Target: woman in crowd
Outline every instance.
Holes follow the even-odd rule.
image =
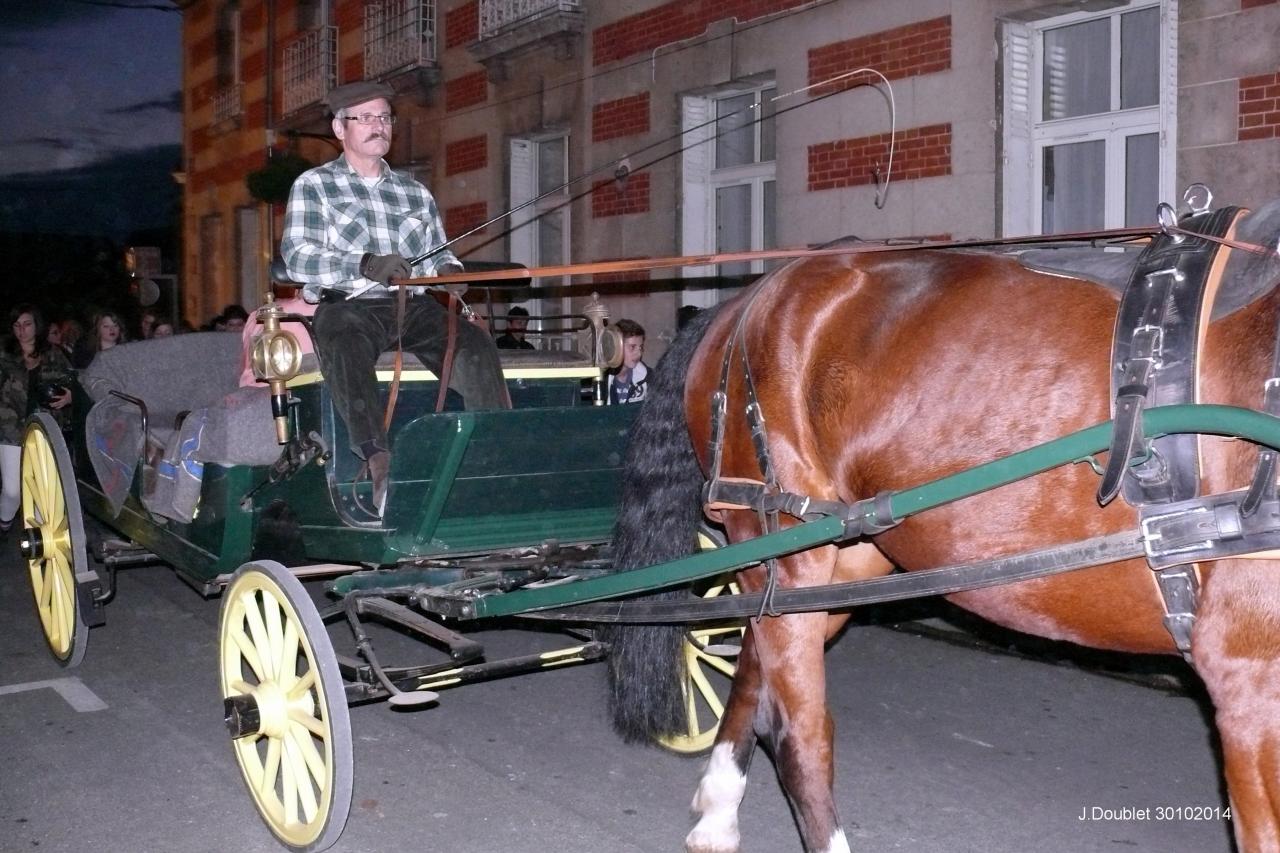
[[[98,316],[88,337],[87,345],[81,352],[80,356],[75,365],[78,368],[86,368],[97,354],[118,344],[128,342],[128,337],[125,331],[125,324],[119,315],[112,311],[103,311]]]
[[[67,357],[60,348],[50,346],[45,322],[40,311],[31,304],[21,304],[10,310],[10,332],[0,353],[0,533],[8,532],[19,509],[21,445],[26,417],[40,407],[50,410],[63,430],[69,427],[73,385],[76,380]]]

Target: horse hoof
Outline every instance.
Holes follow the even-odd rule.
[[[737,833],[713,833],[696,828],[685,838],[685,853],[738,853],[740,839]]]

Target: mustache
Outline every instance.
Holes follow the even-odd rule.
[[[385,135],[378,133],[374,133],[367,137],[365,141],[371,141],[377,139],[387,141],[387,137]]]

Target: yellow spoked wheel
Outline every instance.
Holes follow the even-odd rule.
[[[736,661],[744,631],[739,625],[692,630],[686,633],[683,648],[684,676],[682,682],[682,693],[685,701],[687,729],[684,733],[660,737],[658,744],[680,754],[695,754],[709,749],[714,743],[724,711],[724,705],[737,668]],[[701,593],[703,598],[740,593],[730,574],[719,579]],[[717,547],[717,543],[705,534],[699,536],[702,550]]]
[[[77,575],[86,569],[85,533],[71,460],[59,426],[51,416],[42,412],[29,419],[22,446],[21,469],[22,554],[27,563],[38,616],[50,652],[62,667],[73,667],[80,663],[87,647],[89,628],[77,596]]]
[[[342,833],[349,813],[353,781],[351,732],[344,685],[325,625],[301,583],[278,562],[261,561],[241,566],[226,591],[220,618],[220,679],[226,717],[237,761],[262,819],[281,842],[295,851],[322,851],[333,845]]]

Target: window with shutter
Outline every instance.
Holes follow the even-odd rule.
[[[1100,13],[1075,13],[1032,22],[1004,22],[1002,29],[1002,228],[1005,236],[1033,233],[1060,233],[1153,223],[1157,203],[1173,193],[1176,86],[1176,0],[1154,3],[1131,2]]]

